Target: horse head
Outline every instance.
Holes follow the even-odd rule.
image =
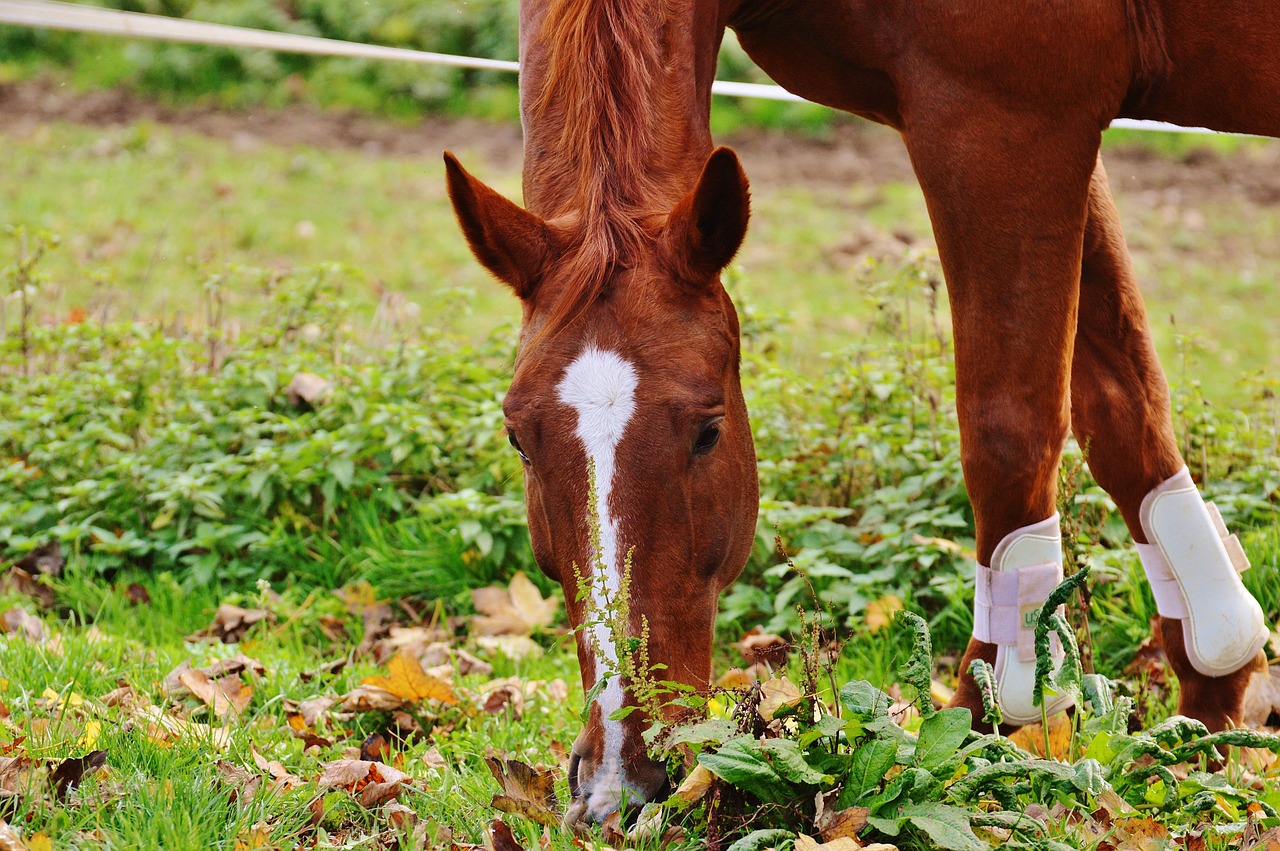
[[[524,310],[520,344],[503,409],[510,442],[523,463],[529,529],[536,562],[549,577],[560,582],[576,637],[583,687],[593,699],[587,724],[572,748],[570,819],[602,820],[617,809],[655,799],[668,787],[665,766],[649,758],[641,734],[650,721],[639,703],[627,672],[638,657],[654,668],[653,678],[703,689],[708,685],[717,597],[743,568],[754,540],[758,502],[755,454],[739,377],[739,328],[736,312],[718,277],[743,242],[749,214],[748,185],[735,154],[723,147],[709,157],[695,185],[673,208],[636,219],[636,248],[619,257],[586,257],[601,248],[576,215],[547,220],[521,208],[474,178],[446,153],[449,192],[462,229],[478,261],[516,293]],[[604,269],[596,283],[584,288],[583,268]],[[628,611],[626,623],[609,625],[606,612]]]

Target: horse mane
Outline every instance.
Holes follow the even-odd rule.
[[[670,143],[666,133],[679,109],[662,83],[666,66],[662,40],[670,0],[550,0],[539,37],[547,52],[541,91],[529,102],[530,117],[553,129],[559,121],[559,136],[552,135],[554,162],[539,166],[539,181],[552,182],[560,212],[572,210],[574,250],[564,257],[559,273],[566,285],[538,335],[568,326],[602,294],[613,271],[633,265],[652,235],[646,224],[664,210],[654,209],[663,198],[663,175],[654,173],[655,153]]]
[[[1130,89],[1129,98],[1135,103],[1140,104],[1156,84],[1168,73],[1171,62],[1166,43],[1163,17],[1158,0],[1125,0],[1126,16],[1131,36],[1134,42],[1136,61],[1135,75]]]

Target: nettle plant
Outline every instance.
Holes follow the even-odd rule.
[[[1053,593],[1036,618],[1037,704],[1048,693],[1072,692],[1081,708],[1072,718],[1070,743],[1061,758],[1038,758],[1000,734],[993,673],[979,659],[973,672],[984,687],[985,720],[997,727],[992,734],[973,733],[967,709],[935,709],[931,700],[932,644],[928,626],[918,615],[900,611],[897,622],[912,632],[914,645],[900,678],[913,694],[918,719],[903,728],[904,707],[868,681],[856,680],[824,694],[822,683],[835,666],[811,621],[801,644],[803,690],[778,686],[782,679],[735,692],[665,694],[668,703],[700,717],[674,722],[655,721],[646,738],[655,757],[668,759],[674,771],[693,766],[689,779],[663,804],[651,804],[640,820],[653,820],[658,807],[665,818],[704,826],[708,843],[735,851],[787,846],[804,835],[856,836],[858,842],[976,851],[997,843],[1007,848],[1064,849],[1095,842],[1104,830],[1089,820],[1103,807],[1111,818],[1148,819],[1175,833],[1211,828],[1225,839],[1244,830],[1280,826],[1273,792],[1262,792],[1218,769],[1239,747],[1280,751],[1280,735],[1240,729],[1211,734],[1197,721],[1178,716],[1143,731],[1130,732],[1134,703],[1122,684],[1082,670],[1074,631],[1057,609],[1084,585],[1087,568],[1069,577]],[[1048,646],[1055,634],[1066,649],[1066,661],[1055,674]],[[635,655],[625,670],[644,679],[637,666],[643,641],[634,637],[624,645]],[[648,678],[646,700],[652,702],[670,685]],[[660,718],[664,707],[649,706],[650,718]]]

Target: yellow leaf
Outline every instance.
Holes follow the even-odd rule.
[[[419,662],[405,653],[398,653],[388,664],[389,677],[375,676],[363,678],[362,684],[377,687],[405,700],[412,701],[431,699],[452,705],[458,703],[450,683],[424,672]]]
[[[514,607],[531,627],[543,627],[551,624],[558,608],[558,601],[553,597],[544,599],[536,587],[523,572],[517,572],[511,579],[508,590]]]
[[[90,720],[85,722],[83,732],[77,741],[77,747],[91,750],[95,749],[96,744],[101,733],[102,724],[96,720]]]
[[[797,686],[785,677],[774,677],[762,685],[761,692],[761,698],[757,710],[760,716],[766,721],[771,721],[781,708],[797,706],[803,699],[803,694]]]
[[[6,678],[0,677],[0,692],[3,692],[7,690],[9,682]]]
[[[50,837],[42,831],[32,834],[26,841],[26,846],[29,851],[53,851],[54,846]]]
[[[1049,756],[1064,761],[1070,761],[1070,750],[1072,735],[1072,723],[1066,712],[1060,712],[1049,719]],[[1008,737],[1020,747],[1042,758],[1046,757],[1044,729],[1041,724],[1037,723],[1021,727]]]
[[[866,608],[865,623],[871,632],[876,632],[890,625],[896,612],[902,611],[904,607],[901,599],[894,595],[886,595],[869,603]]]
[[[687,804],[693,804],[705,797],[715,779],[715,775],[699,763],[684,780],[674,794],[673,797]]]

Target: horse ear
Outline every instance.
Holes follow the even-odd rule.
[[[523,209],[468,173],[451,153],[446,151],[444,155],[449,195],[458,221],[474,255],[496,277],[509,285],[522,300],[530,298],[551,255],[549,231],[546,224],[540,217]]]
[[[682,277],[691,282],[699,282],[714,276],[726,266],[737,252],[746,234],[750,212],[750,198],[748,181],[736,154],[728,147],[719,147],[710,155],[693,190],[680,201],[670,213],[664,235],[670,259]]]

